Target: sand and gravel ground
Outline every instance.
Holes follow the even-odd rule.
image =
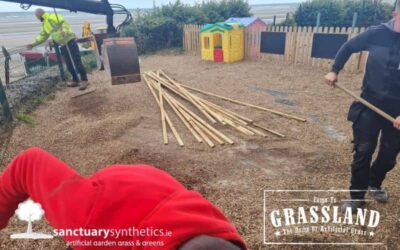
[[[104,72],[95,72],[90,79],[97,92],[78,98],[70,99],[77,91],[73,89],[67,89],[57,92],[55,99],[44,104],[32,113],[35,125],[18,124],[14,130],[7,151],[7,162],[20,151],[31,146],[39,146],[49,151],[68,163],[83,175],[89,175],[109,164],[122,163],[148,163],[168,172],[189,188],[198,191],[217,205],[232,221],[243,236],[251,249],[271,249],[263,245],[263,190],[278,189],[346,189],[348,185],[352,146],[351,124],[346,121],[346,113],[352,100],[338,90],[333,90],[323,84],[324,71],[303,66],[272,62],[246,61],[229,65],[204,62],[197,57],[186,55],[154,55],[142,59],[142,70],[163,69],[181,82],[209,91],[307,118],[310,122],[302,123],[275,116],[268,113],[220,101],[212,98],[208,99],[249,117],[264,125],[287,135],[284,140],[272,136],[265,138],[244,136],[230,129],[218,127],[237,142],[232,146],[218,146],[212,149],[205,145],[196,143],[187,130],[173,117],[186,145],[183,149],[177,145],[174,138],[170,134],[170,145],[162,145],[162,139],[159,110],[145,83],[111,86],[106,80]],[[381,222],[373,238],[363,236],[309,235],[302,238],[312,241],[320,240],[333,241],[381,242],[385,245],[364,249],[398,249],[400,224],[399,217],[399,170],[395,169],[388,177],[384,187],[391,191],[391,202],[383,206],[373,202],[368,203],[368,208],[381,211]],[[8,239],[9,234],[24,230],[25,225],[14,218],[10,225],[0,236],[0,249],[63,249],[64,243],[60,240],[33,242],[13,242]],[[342,74],[341,82],[356,92],[359,88],[362,76]],[[52,229],[44,221],[34,226],[35,230],[48,232]],[[321,246],[298,248],[283,246],[275,249],[322,249]],[[352,247],[325,246],[323,249],[352,249]],[[296,241],[297,237],[284,237],[285,240]]]

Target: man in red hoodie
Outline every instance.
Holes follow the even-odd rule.
[[[53,227],[56,235],[60,236],[75,249],[104,249],[160,249],[199,250],[203,249],[212,250],[234,250],[247,249],[244,242],[234,227],[217,208],[196,192],[188,190],[172,177],[166,173],[153,167],[144,165],[118,165],[106,167],[88,178],[81,176],[67,165],[48,153],[38,148],[31,148],[18,155],[4,171],[0,178],[0,230],[5,228],[13,215],[19,203],[30,197],[34,201],[41,204],[45,212],[45,217]]]

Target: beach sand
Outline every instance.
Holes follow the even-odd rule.
[[[0,13],[0,46],[4,46],[8,49],[32,43],[40,31],[41,23],[35,18],[34,13],[29,11],[29,12]],[[95,32],[98,27],[106,27],[106,17],[101,15],[96,15],[81,13],[59,12],[70,24],[73,30],[78,37],[81,37],[83,22],[88,21],[91,23],[92,31]],[[116,16],[114,23],[116,25],[120,24],[125,16]]]

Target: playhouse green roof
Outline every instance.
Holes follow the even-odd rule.
[[[211,29],[215,28],[219,28],[225,30],[232,30],[233,28],[233,26],[231,24],[222,22],[218,22],[218,23],[211,24],[207,24],[203,26],[203,28],[199,31],[201,32],[205,32]],[[244,26],[242,25],[240,24],[240,26]]]

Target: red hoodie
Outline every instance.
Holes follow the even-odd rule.
[[[30,197],[33,201],[40,203],[45,211],[45,217],[59,235],[66,241],[72,244],[73,249],[97,249],[100,244],[109,246],[100,249],[176,249],[185,242],[196,236],[205,235],[216,237],[231,241],[245,249],[245,245],[235,228],[218,209],[199,194],[188,190],[168,174],[151,166],[141,165],[130,166],[124,165],[118,165],[106,167],[88,178],[82,177],[67,165],[48,153],[38,148],[33,148],[19,154],[5,170],[0,177],[0,229],[4,229],[13,215],[19,203]],[[103,229],[102,234],[96,236],[100,231],[93,231],[88,237],[89,229]]]

